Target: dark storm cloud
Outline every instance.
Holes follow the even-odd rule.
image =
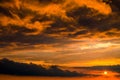
[[[67,41],[70,42],[70,39],[79,36],[83,36],[82,38],[86,37],[90,37],[94,35],[99,32],[106,32],[105,35],[114,36],[119,35],[120,33],[117,33],[115,32],[120,30],[120,22],[119,24],[120,16],[116,13],[114,14],[110,13],[109,6],[109,5],[103,3],[96,0],[95,0],[92,2],[91,3],[95,4],[97,7],[94,6],[89,3],[89,0],[87,3],[87,0],[85,2],[74,0],[73,2],[71,1],[65,0],[59,1],[61,0],[35,0],[37,1],[31,0],[32,1],[24,0],[1,0],[0,7],[0,18],[1,16],[0,25],[0,41],[2,46],[0,47],[4,47],[12,43],[19,43],[23,44],[26,43],[30,45],[43,44],[54,44],[56,43],[61,44],[67,44]],[[65,40],[64,39],[63,41],[64,37],[66,37]],[[102,8],[102,9],[99,8],[103,7]]]
[[[120,12],[120,4],[119,6],[120,0],[111,0],[113,5],[117,7],[119,10]]]
[[[13,25],[12,26],[10,25],[9,27],[5,28],[5,26],[3,27],[1,27],[1,31],[0,34],[1,32],[0,39],[1,45],[0,46],[1,48],[9,45],[12,43],[20,43],[18,44],[23,43],[20,45],[24,44],[22,45],[27,44],[31,45],[44,44],[55,44],[59,42],[62,43],[67,42],[65,43],[69,43],[70,42],[65,40],[59,39],[58,39],[48,36],[44,34],[34,35],[25,35],[25,33],[28,33],[36,31],[37,30],[31,29],[29,29],[25,27],[21,27]]]
[[[10,9],[5,8],[1,6],[0,7],[0,13],[1,13],[9,17],[13,17],[9,10]]]
[[[78,8],[68,13],[68,15],[74,17],[77,22],[77,26],[76,24],[77,28],[79,26],[83,26],[89,30],[93,30],[104,31],[111,30],[109,29],[115,28],[119,29],[120,27],[119,28],[120,23],[119,25],[120,16],[116,14],[117,15],[112,15],[112,14],[105,16],[107,15],[97,14],[96,15],[94,14],[98,12],[94,10],[86,7],[81,7],[79,8]]]
[[[36,36],[26,36],[19,34],[16,35],[11,35],[13,36],[6,35],[8,36],[2,36],[0,40],[2,42],[14,42],[27,43],[33,44],[37,43],[35,44],[39,43],[44,44],[44,43],[49,44],[50,43],[54,43],[55,40],[58,40],[51,37],[47,37],[42,35]]]
[[[120,0],[102,0],[108,4],[110,4],[113,11],[120,11],[120,4],[119,6]]]
[[[1,3],[8,2],[12,2],[14,0],[0,0]]]
[[[57,4],[58,3],[59,4],[65,1],[66,0],[38,0],[39,2],[45,4],[56,3]]]

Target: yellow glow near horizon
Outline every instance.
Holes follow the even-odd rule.
[[[104,75],[107,75],[109,73],[106,71],[104,71]]]

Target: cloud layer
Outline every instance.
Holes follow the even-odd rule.
[[[59,59],[62,55],[66,56],[82,54],[85,52],[80,50],[101,49],[106,48],[105,50],[107,53],[111,51],[107,50],[108,46],[109,47],[115,50],[115,57],[119,55],[115,49],[118,49],[120,44],[120,17],[119,12],[120,14],[120,8],[118,4],[119,0],[108,2],[105,0],[83,0],[85,1],[79,0],[27,0],[1,0],[0,3],[0,49],[1,55],[0,53],[1,58],[4,57],[10,57],[10,55],[14,55],[12,56],[15,57],[15,55],[11,54],[8,54],[13,52],[19,53],[19,51],[26,52],[26,53],[30,51],[31,50],[36,50],[33,52],[43,54],[47,52],[50,53],[56,53],[53,55],[58,55]],[[91,50],[91,53],[96,53],[95,51],[93,52]],[[22,55],[17,54],[17,57]],[[72,59],[68,59],[68,61],[70,60]],[[106,45],[106,47],[103,46]],[[26,56],[26,54],[23,55]],[[73,57],[72,60],[74,60]],[[106,44],[109,43],[108,45]]]

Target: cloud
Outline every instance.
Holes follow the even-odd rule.
[[[1,6],[0,7],[0,13],[5,15],[9,17],[12,17],[12,15],[7,8],[5,8]]]
[[[100,48],[104,48],[114,46],[119,45],[117,44],[113,44],[109,42],[107,43],[100,43],[87,46],[85,46],[81,47],[82,50],[87,49],[92,49],[97,48],[95,49]]]
[[[97,0],[87,0],[83,1],[75,0],[76,3],[81,6],[81,5],[85,5],[90,8],[92,8],[99,11],[100,13],[107,14],[111,13],[111,9],[109,5],[106,4],[101,1]],[[96,6],[98,7],[95,7]]]
[[[51,32],[50,34],[54,32],[54,31],[59,32],[58,35],[64,33],[64,32],[69,33],[66,35],[70,35],[74,33],[72,32],[77,30],[75,29],[78,28],[82,26],[91,28],[93,25],[93,27],[100,24],[98,19],[99,18],[100,14],[104,14],[104,13],[105,12],[100,10],[103,10],[98,8],[101,7],[105,9],[106,12],[107,10],[110,12],[107,8],[111,8],[110,7],[109,5],[102,2],[96,0],[92,1],[91,0],[83,1],[74,0],[74,1],[63,0],[62,2],[57,1],[57,0],[46,1],[38,0],[34,1],[30,1],[24,0],[26,1],[19,0],[15,1],[13,0],[9,2],[2,1],[5,5],[0,4],[2,5],[0,6],[6,9],[0,12],[4,13],[8,13],[6,15],[12,16],[13,18],[5,16],[2,16],[0,17],[4,19],[2,20],[1,21],[1,25],[4,26],[9,26],[9,24],[13,25],[22,26],[27,28],[34,31],[26,34],[33,35],[41,34],[41,32]],[[98,11],[100,12],[98,15],[94,16],[95,15],[90,16],[90,13],[96,14],[97,12]],[[99,6],[97,7],[91,6],[95,4]],[[15,3],[15,5],[12,5],[11,7],[11,3]],[[68,9],[67,5],[70,5],[70,8]],[[99,17],[97,18],[95,20],[94,18],[95,17]],[[72,2],[74,6],[71,5]],[[50,31],[45,31],[48,29]],[[78,19],[76,18],[77,16],[78,18]],[[55,33],[54,33],[55,35],[57,34]],[[30,4],[32,3],[33,5]],[[86,7],[83,6],[85,5]],[[60,30],[63,29],[65,30]],[[77,4],[79,5],[76,5]],[[77,24],[79,25],[76,25]]]
[[[104,48],[105,49],[113,47],[116,48],[116,46],[119,47],[120,41],[120,29],[120,25],[119,20],[120,22],[119,10],[115,11],[113,9],[117,9],[117,2],[110,3],[104,2],[101,0],[83,0],[85,1],[79,0],[1,0],[0,3],[0,52],[5,53],[9,53],[22,51],[25,52],[25,50],[29,52],[29,50],[37,51],[40,51],[36,53],[40,53],[44,51],[45,51],[49,53],[54,52],[53,54],[59,55],[58,56],[64,53],[66,55],[65,56],[79,53],[79,55],[83,53],[85,53],[80,49],[90,48],[91,52],[91,53],[98,49]],[[112,5],[116,6],[115,8]],[[92,43],[92,47],[90,46]],[[71,60],[73,60],[72,57]],[[113,45],[116,44],[118,45]]]
[[[118,3],[120,2],[120,0],[102,0],[105,2],[109,4],[110,4],[110,5],[112,9],[112,11],[117,12],[119,12],[120,11],[120,7]]]

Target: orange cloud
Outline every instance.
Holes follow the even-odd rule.
[[[73,9],[79,6],[79,7],[86,6],[89,8],[91,8],[97,10],[99,13],[107,15],[111,13],[112,11],[110,5],[107,4],[102,2],[103,1],[97,0],[66,0],[65,4],[64,2],[64,7],[67,9]],[[69,5],[70,5],[70,6],[69,7]]]
[[[48,0],[43,3],[38,0],[12,0],[12,2],[4,2],[4,4],[0,3],[0,19],[0,38],[0,52],[6,53],[5,57],[11,57],[15,58],[16,56],[21,58],[24,60],[23,56],[28,58],[32,60],[32,59],[36,59],[39,60],[42,55],[41,60],[44,61],[44,60],[49,61],[50,58],[51,63],[57,63],[61,64],[66,62],[67,64],[65,65],[82,65],[80,64],[79,64],[82,59],[83,61],[88,60],[92,61],[94,58],[98,57],[97,55],[105,57],[101,55],[102,52],[106,52],[102,54],[104,54],[109,55],[106,53],[110,53],[113,49],[111,48],[115,48],[114,52],[116,52],[116,53],[115,57],[119,55],[119,49],[118,49],[120,45],[119,37],[120,39],[119,22],[119,15],[117,14],[110,14],[112,13],[110,5],[104,3],[100,0],[66,0],[62,2],[59,3],[51,2]],[[88,65],[90,64],[82,63],[84,65]],[[12,53],[13,56],[7,54]],[[13,54],[18,53],[17,56]],[[33,54],[31,55],[27,53],[31,53]],[[4,55],[0,55],[2,58],[3,56]],[[36,53],[36,55],[35,55],[32,53]],[[65,58],[65,60],[62,59]],[[96,54],[99,53],[101,54]],[[89,57],[90,59],[87,58]]]
[[[102,2],[103,1],[97,0],[83,0],[85,1],[81,0],[75,0],[75,1],[79,6],[83,6],[84,5],[90,8],[92,8],[98,11],[103,14],[110,14],[111,13],[111,9],[109,5]]]
[[[26,27],[28,29],[32,29],[30,30],[35,29],[36,31],[37,32],[26,33],[26,35],[34,35],[39,34],[43,31],[48,27],[50,27],[50,24],[54,22],[52,21],[41,22],[37,21],[33,23],[31,23],[31,19],[33,18],[32,14],[31,16],[26,16],[25,18],[21,19],[16,15],[14,14],[13,13],[14,19],[4,16],[0,17],[2,18],[0,21],[3,27],[4,26],[8,27],[10,25],[17,25],[19,27]]]

